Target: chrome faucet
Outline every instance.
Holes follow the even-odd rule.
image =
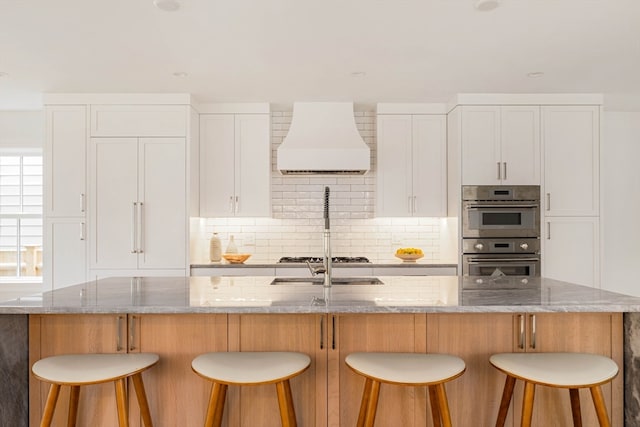
[[[314,267],[307,260],[307,265],[313,276],[322,273],[324,274],[323,287],[331,287],[332,277],[332,259],[330,245],[330,232],[329,209],[329,195],[330,191],[329,187],[325,187],[324,194],[324,222],[323,245],[323,266]]]

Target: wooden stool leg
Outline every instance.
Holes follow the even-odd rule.
[[[441,425],[440,405],[439,404],[437,390],[435,386],[428,386],[428,392],[430,401],[432,417],[434,427],[440,427]]]
[[[600,386],[595,386],[590,388],[591,393],[594,404],[600,425],[602,427],[610,427],[610,423]]]
[[[280,412],[282,427],[297,427],[297,425],[289,379],[276,383],[276,387]]]
[[[521,421],[521,427],[530,427],[531,425],[533,405],[534,401],[535,389],[535,384],[530,382],[525,382],[525,385],[523,403]]]
[[[43,415],[40,426],[43,427],[50,427],[53,417],[56,405],[60,390],[60,384],[51,384],[44,410]]]
[[[75,427],[76,425],[79,400],[80,386],[71,386],[70,388],[69,407],[67,423],[67,427]]]
[[[148,403],[142,378],[141,373],[138,373],[134,375],[133,374],[132,379],[136,395],[140,409],[143,422],[145,427],[153,427],[150,411]]]
[[[129,427],[128,413],[127,406],[127,397],[125,379],[121,378],[115,381],[116,396],[118,417],[119,423],[119,427]]]
[[[367,404],[367,409],[364,426],[367,427],[373,427],[374,425],[377,408],[378,401],[380,389],[380,382],[372,380],[371,389],[369,396],[369,400]]]
[[[581,411],[580,404],[579,390],[575,388],[569,389],[573,421],[574,427],[582,427]]]
[[[504,427],[510,404],[512,397],[515,384],[517,378],[507,375],[500,404],[499,411],[496,423],[496,427]]]
[[[366,378],[365,384],[363,392],[359,415],[357,423],[357,427],[363,427],[364,425],[370,397],[372,382],[373,382],[370,378]]]
[[[212,388],[205,423],[205,427],[218,427],[221,425],[225,401],[226,397],[227,385],[214,382]]]
[[[437,390],[438,394],[438,398],[441,416],[443,427],[452,427],[450,414],[446,392],[444,383],[440,383],[435,386]]]

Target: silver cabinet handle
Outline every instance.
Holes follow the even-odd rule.
[[[235,196],[235,202],[234,213],[236,213],[236,215],[239,211],[239,196]]]
[[[519,325],[520,329],[519,340],[518,348],[523,349],[525,348],[525,319],[524,315],[520,314],[518,315],[519,321]]]
[[[547,227],[547,240],[551,240],[551,227],[550,222],[548,222],[546,223]]]
[[[418,212],[417,201],[417,196],[413,196],[413,213],[417,213]]]
[[[335,350],[336,348],[336,319],[335,315],[333,316],[332,317],[332,349]]]
[[[123,316],[117,316],[117,323],[116,328],[117,326],[116,345],[116,351],[119,352],[123,350],[122,343],[122,324]]]
[[[501,167],[500,162],[497,162],[497,179],[500,180],[501,180]]]
[[[144,228],[145,222],[144,218],[145,216],[144,205],[143,201],[138,203],[139,208],[137,232],[138,236],[137,245],[137,253],[143,253],[144,243]]]
[[[137,233],[137,202],[133,202],[132,207],[132,218],[131,241],[131,253],[135,254],[137,251],[136,239]]]
[[[136,350],[135,343],[135,323],[136,317],[137,316],[134,315],[130,316],[129,331],[129,351],[133,351]]]
[[[79,239],[82,241],[86,240],[85,239],[85,222],[80,222],[80,234]]]
[[[531,341],[530,346],[532,349],[536,349],[536,315],[531,313],[530,317],[531,327]]]
[[[320,319],[320,349],[323,350],[324,348],[324,316],[321,316]]]
[[[507,180],[507,162],[503,162],[503,171],[504,169],[503,175],[503,179],[506,180]]]
[[[84,213],[86,208],[85,199],[85,195],[84,193],[80,193],[80,212],[83,213]]]
[[[229,208],[228,206],[229,213],[233,213],[234,212],[233,197],[234,196],[229,196]]]
[[[551,198],[550,193],[546,193],[546,210],[549,211],[550,209],[550,202]]]

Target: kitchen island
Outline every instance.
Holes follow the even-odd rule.
[[[362,381],[344,367],[343,358],[351,351],[378,351],[447,352],[460,355],[467,363],[467,373],[447,387],[455,425],[488,425],[494,422],[504,377],[488,364],[488,355],[500,351],[589,351],[608,355],[618,362],[628,378],[639,375],[633,364],[638,358],[640,299],[548,279],[514,278],[462,278],[450,277],[381,277],[382,285],[335,285],[329,289],[305,283],[270,284],[274,277],[113,278],[90,282],[0,304],[3,324],[11,318],[12,328],[2,328],[5,343],[11,340],[24,346],[27,327],[29,356],[19,350],[16,376],[30,382],[30,416],[32,425],[36,424],[48,389],[28,375],[28,366],[40,357],[63,352],[103,352],[151,351],[161,354],[161,363],[144,376],[157,425],[198,425],[204,416],[209,386],[190,371],[190,360],[198,353],[211,351],[289,350],[304,351],[312,356],[312,368],[292,384],[300,425],[351,425],[357,415]],[[278,411],[271,388],[256,387],[244,391],[230,390],[227,416],[229,425],[260,425]],[[402,414],[402,425],[429,425],[425,390],[383,390],[379,415],[381,426]],[[633,425],[638,416],[638,385],[621,375],[604,389],[613,425],[622,426],[624,394],[627,425]],[[541,390],[536,396],[537,426],[551,419],[570,417],[568,396],[557,397],[554,390]],[[105,394],[104,405],[82,411],[79,419],[88,425],[110,425],[116,410],[111,406],[113,389],[96,387],[83,398]],[[583,395],[586,425],[592,425],[592,406],[587,395]],[[243,410],[243,404],[260,405],[260,411]],[[519,405],[514,403],[509,416],[517,416]],[[21,386],[14,381],[12,394]],[[11,426],[27,425],[12,421]]]

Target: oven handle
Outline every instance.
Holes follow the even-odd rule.
[[[535,204],[509,205],[497,205],[477,204],[472,205],[468,205],[465,207],[469,210],[476,210],[488,208],[498,208],[509,209],[530,208],[539,208],[539,205]]]
[[[478,258],[468,259],[467,262],[469,264],[478,264],[490,262],[514,262],[512,263],[521,262],[538,262],[541,260],[538,258],[490,258],[482,259]]]

